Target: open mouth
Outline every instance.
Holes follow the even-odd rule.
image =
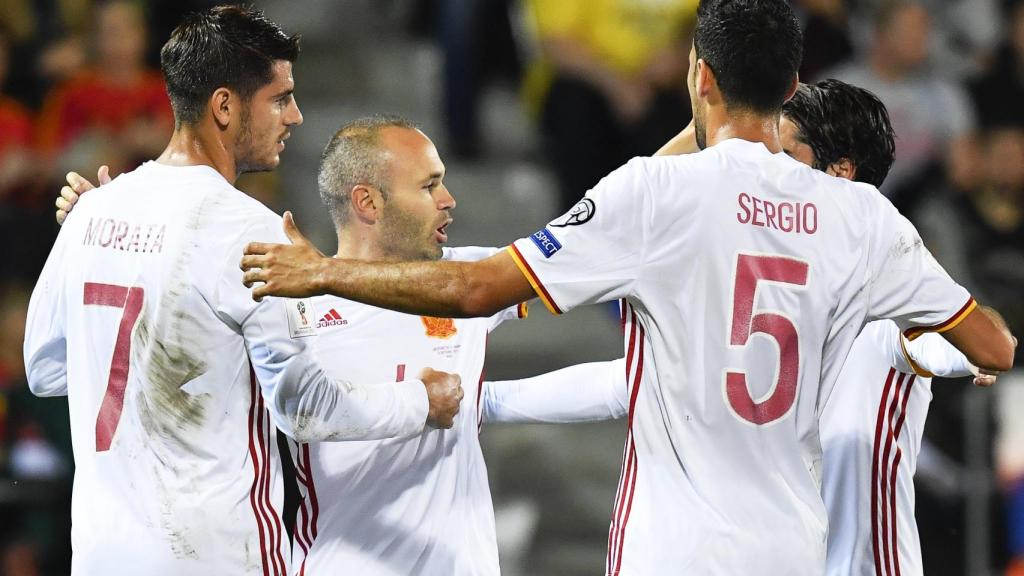
[[[453,221],[452,219],[447,219],[442,225],[435,229],[435,236],[438,242],[441,243],[447,242],[448,237],[446,232],[447,228]]]

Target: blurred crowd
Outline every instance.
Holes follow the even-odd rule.
[[[28,294],[57,231],[52,215],[53,197],[68,170],[90,171],[106,163],[116,175],[159,153],[174,125],[157,64],[159,47],[183,14],[216,3],[202,0],[0,0],[0,240],[5,250],[0,262],[0,523],[0,574],[60,573],[67,560],[67,498],[71,468],[66,406],[58,400],[33,401],[24,382],[21,347]],[[916,224],[938,261],[979,299],[1003,313],[1015,335],[1024,334],[1024,0],[795,0],[805,28],[804,82],[834,77],[871,90],[887,105],[896,134],[896,162],[881,191]],[[484,155],[478,109],[482,90],[495,76],[516,81],[543,145],[538,154],[558,181],[560,207],[570,207],[582,192],[632,156],[651,154],[691,119],[685,81],[697,0],[420,0],[412,11],[417,32],[434,34],[443,57],[444,116],[451,156],[472,160]],[[993,432],[993,563],[1014,576],[1024,575],[1024,425],[1015,422],[1013,406],[1024,407],[1024,378],[1010,376],[998,385],[985,420]],[[937,383],[928,435],[938,451],[963,460],[962,435],[949,431],[963,426],[962,383]],[[921,524],[927,565],[963,566],[963,535]],[[919,514],[963,516],[962,503],[930,494],[925,486],[919,498]],[[18,482],[39,486],[48,497],[27,501],[8,488]],[[272,201],[274,184],[272,175],[248,184],[253,193]]]

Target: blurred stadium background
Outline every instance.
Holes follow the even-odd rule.
[[[325,252],[335,245],[329,218],[318,202],[315,177],[321,147],[343,122],[375,112],[394,112],[420,123],[447,162],[447,184],[459,202],[451,235],[453,244],[504,245],[554,216],[600,177],[634,154],[650,154],[689,120],[684,69],[696,0],[267,0],[255,3],[287,30],[303,35],[303,54],[296,65],[297,96],[306,124],[295,131],[278,173],[244,177],[240,186],[278,211],[289,208]],[[101,1],[93,0],[0,0],[0,386],[0,575],[67,574],[70,482],[72,471],[66,402],[31,398],[24,381],[21,348],[28,294],[56,233],[51,204],[66,170],[93,176],[100,162],[122,172],[160,151],[173,125],[156,66],[156,52],[183,13],[215,4],[203,0]],[[866,87],[887,103],[897,134],[897,162],[883,190],[918,226],[939,261],[980,299],[1002,311],[1017,335],[1024,334],[1024,0],[794,0],[805,26],[804,81],[835,77]],[[927,575],[1024,575],[1024,377],[1019,369],[988,391],[974,390],[967,381],[936,381],[918,478],[918,511]],[[596,575],[603,570],[607,530],[626,424],[621,422],[574,426],[485,426],[482,433],[493,493],[504,575]],[[529,320],[499,329],[489,342],[488,379],[526,376],[582,361],[616,358],[622,348],[614,311],[606,307],[578,310],[557,321],[538,305]]]

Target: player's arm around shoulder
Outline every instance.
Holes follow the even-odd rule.
[[[1001,372],[1012,368],[1016,341],[994,311],[978,306],[965,289],[957,284],[935,260],[923,243],[915,227],[879,194],[871,198],[877,209],[870,244],[871,269],[867,287],[869,317],[894,319],[911,341],[925,332],[939,332],[972,363],[984,371]]]
[[[965,355],[967,359],[983,373],[993,375],[1012,369],[1017,345],[1017,340],[1010,332],[1003,318],[993,309],[986,306],[977,306],[952,328],[941,333],[943,337]]]
[[[895,323],[888,319],[867,324],[862,332],[863,336],[870,338],[886,356],[892,367],[901,372],[927,378],[938,376],[950,378],[968,376],[976,373],[976,369],[969,362],[965,356],[938,334],[926,333],[912,341],[906,338]]]
[[[342,373],[337,379],[329,376],[315,360],[314,343],[317,337],[312,302],[307,298],[267,298],[255,303],[241,282],[241,271],[234,264],[244,242],[256,240],[288,242],[282,231],[280,218],[268,211],[251,215],[253,223],[226,253],[225,274],[220,286],[222,296],[230,295],[229,302],[220,301],[225,313],[234,314],[244,336],[256,377],[276,424],[283,432],[299,442],[321,441],[369,440],[406,436],[422,432],[425,425],[447,428],[452,426],[464,395],[458,375],[426,369],[419,379],[397,382],[368,383],[347,381]]]
[[[321,294],[330,294],[371,305],[383,307],[407,313],[449,317],[476,317],[489,316],[533,297],[533,290],[506,250],[476,262],[456,262],[444,261],[392,263],[344,260],[326,257],[298,230],[289,212],[284,217],[285,232],[292,244],[252,242],[246,247],[241,262],[245,286],[252,287],[252,298],[258,300],[269,295],[300,298]]]

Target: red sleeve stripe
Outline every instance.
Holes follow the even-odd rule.
[[[307,490],[300,509],[302,520],[301,530],[295,530],[295,538],[300,544],[305,554],[299,569],[299,576],[305,575],[305,565],[318,533],[318,520],[319,508],[313,478],[314,478],[311,463],[309,443],[298,445],[298,464],[297,469],[301,468],[304,472],[305,480],[300,479]]]
[[[262,395],[257,395],[257,411],[259,418],[257,422],[257,428],[259,432],[259,444],[263,461],[263,479],[262,494],[264,510],[268,517],[268,523],[271,538],[267,539],[272,547],[272,556],[276,567],[275,572],[279,568],[282,575],[286,574],[288,569],[281,551],[283,530],[283,524],[277,511],[272,502],[272,476],[270,468],[271,450],[276,444],[276,430],[271,423],[269,413],[265,408]],[[259,386],[257,381],[257,392]]]
[[[890,369],[879,403],[873,450],[871,493],[871,506],[872,548],[876,576],[900,576],[897,512],[897,481],[902,452],[898,442],[905,421],[908,402],[916,376],[899,373],[894,369]],[[893,378],[898,375],[893,389]],[[882,445],[883,434],[885,438],[884,449]]]
[[[913,340],[927,332],[933,332],[942,333],[954,328],[966,318],[977,306],[977,302],[971,296],[961,309],[945,321],[934,326],[926,327],[913,327],[908,329],[904,332],[904,336],[909,340]]]
[[[281,551],[280,519],[274,510],[267,493],[269,489],[269,454],[264,436],[264,418],[266,414],[255,373],[250,364],[250,388],[251,396],[248,425],[249,435],[249,455],[253,468],[254,476],[250,491],[250,500],[258,530],[263,571],[264,576],[283,576],[287,571]],[[277,533],[275,534],[275,520]]]
[[[561,315],[562,312],[520,252],[516,246],[513,244],[507,247],[507,251],[512,257],[514,262],[526,278],[543,303],[553,315]]]
[[[517,305],[517,314],[519,319],[527,319],[529,312],[529,307],[527,302],[523,302]]]
[[[624,452],[623,471],[620,479],[613,518],[609,531],[609,543],[606,564],[606,573],[610,576],[617,576],[621,569],[626,531],[636,487],[638,468],[638,462],[633,431],[633,422],[639,387],[642,380],[645,336],[644,331],[637,321],[635,311],[623,301],[623,313],[629,313],[630,335],[627,356],[627,382],[632,381],[630,399],[626,445]],[[634,371],[632,361],[634,355],[637,359]]]

